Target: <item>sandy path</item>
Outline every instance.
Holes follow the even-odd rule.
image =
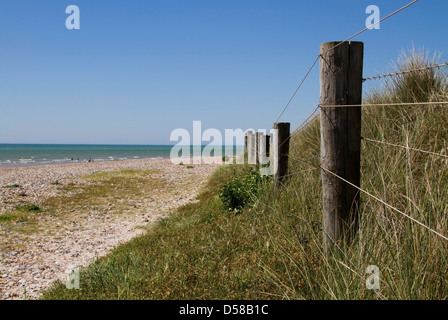
[[[0,222],[0,299],[11,299],[38,298],[42,289],[50,286],[52,282],[58,279],[64,281],[67,275],[66,270],[75,266],[85,266],[96,257],[103,256],[119,244],[127,241],[144,232],[141,227],[151,223],[178,207],[194,200],[203,185],[217,166],[208,164],[196,165],[192,168],[172,164],[169,159],[143,159],[125,161],[25,167],[0,167],[0,214],[11,211],[23,199],[30,203],[38,204],[49,197],[57,196],[60,191],[60,186],[70,181],[76,181],[82,176],[99,172],[124,170],[129,169],[160,170],[161,172],[153,175],[168,182],[169,192],[155,192],[146,198],[129,201],[130,208],[128,214],[113,215],[107,214],[107,210],[99,211],[94,208],[79,214],[75,212],[62,218],[40,216],[38,221],[39,231],[28,234],[21,232],[12,231]],[[12,185],[21,186],[13,188],[4,188]],[[53,185],[56,180],[61,185]]]

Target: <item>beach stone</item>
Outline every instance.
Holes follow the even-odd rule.
[[[152,177],[162,179],[169,184],[169,192],[162,188],[156,188],[149,194],[132,198],[122,198],[105,201],[103,205],[86,206],[81,203],[75,208],[61,212],[57,215],[45,215],[45,211],[35,220],[39,231],[26,235],[13,231],[9,232],[0,238],[0,245],[7,249],[0,252],[0,296],[4,299],[23,299],[24,285],[27,291],[27,298],[34,299],[39,297],[43,289],[48,288],[52,283],[66,278],[65,271],[69,265],[85,266],[107,253],[121,243],[126,242],[146,231],[136,227],[153,222],[167,215],[176,208],[195,198],[217,165],[195,165],[195,170],[188,170],[183,166],[175,165],[168,159],[142,159],[134,160],[38,166],[18,167],[0,167],[0,186],[17,184],[23,187],[19,190],[0,188],[0,213],[7,212],[23,201],[24,197],[17,197],[18,191],[24,191],[27,195],[26,202],[42,207],[47,198],[60,196],[63,186],[73,183],[74,189],[65,195],[76,195],[76,186],[87,181],[81,177],[98,172],[107,172],[123,170],[161,170],[162,174],[153,174]],[[59,186],[52,185],[55,181],[59,181]],[[115,214],[116,210],[120,210],[120,214]],[[26,247],[26,251],[18,248]]]

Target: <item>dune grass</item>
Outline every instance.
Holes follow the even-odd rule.
[[[292,141],[292,159],[310,159],[304,163],[299,162],[292,177],[277,201],[263,204],[257,210],[264,210],[273,225],[283,224],[282,233],[283,241],[279,241],[279,233],[272,233],[273,242],[278,243],[279,255],[296,266],[301,275],[291,282],[304,282],[306,290],[293,290],[290,279],[277,278],[278,283],[286,288],[284,298],[329,299],[443,299],[448,298],[448,283],[444,280],[448,269],[448,242],[395,212],[369,196],[361,193],[361,226],[355,241],[350,245],[342,243],[333,255],[324,255],[322,247],[320,185],[320,171],[312,169],[319,165],[319,159],[312,156],[319,153],[319,118],[315,120]],[[447,213],[448,191],[448,177],[447,158],[429,155],[414,151],[363,141],[361,171],[361,187],[418,220],[441,233],[447,235],[448,225]],[[419,105],[410,107],[391,106],[383,107],[366,107],[363,111],[362,136],[368,138],[445,154],[448,138],[447,109],[443,106],[426,106]],[[446,76],[441,71],[429,69],[424,71],[413,72],[387,80],[381,91],[374,91],[365,99],[365,103],[447,101]],[[416,69],[433,63],[424,53],[412,52],[409,56],[400,58],[400,70]],[[377,265],[381,273],[380,291],[366,290],[366,268],[370,265]],[[274,227],[267,225],[267,230]]]
[[[246,176],[249,166],[226,165],[220,168],[212,177],[197,202],[183,207],[148,230],[147,234],[119,247],[112,252],[81,271],[81,290],[67,290],[63,284],[57,283],[43,295],[42,299],[448,299],[448,242],[366,195],[361,193],[361,215],[359,231],[351,244],[339,243],[337,249],[329,255],[324,253],[322,243],[321,179],[319,169],[320,133],[318,116],[309,125],[292,138],[290,151],[290,176],[280,192],[274,193],[270,182],[263,183],[261,194],[253,206],[244,208],[240,214],[229,213],[223,206],[218,194],[224,184],[234,178]],[[415,151],[364,141],[362,142],[361,187],[442,234],[448,235],[448,159]],[[362,135],[368,138],[446,154],[448,138],[448,109],[442,105],[404,107],[366,107],[363,111]],[[365,103],[448,101],[446,76],[442,71],[430,69],[425,71],[411,72],[386,81],[378,90],[374,90],[365,99]],[[423,52],[412,52],[399,60],[399,70],[413,69],[433,63]],[[380,271],[380,289],[376,291],[366,289],[366,268],[370,265],[377,265]]]

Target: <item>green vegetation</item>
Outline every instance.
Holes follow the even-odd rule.
[[[258,273],[256,251],[265,251],[268,246],[259,240],[257,226],[252,225],[252,214],[233,216],[223,208],[219,195],[222,185],[232,177],[246,175],[250,168],[246,166],[229,166],[222,167],[213,175],[204,191],[198,198],[198,202],[184,206],[167,218],[162,220],[149,230],[147,235],[137,238],[119,247],[106,257],[98,260],[88,268],[81,271],[81,290],[67,290],[63,284],[58,283],[49,291],[44,294],[43,299],[175,299],[182,298],[217,299],[222,297],[233,298],[260,298],[264,295],[252,288],[263,288],[263,280],[256,277]]]
[[[39,206],[31,204],[24,204],[26,205],[21,205],[16,207],[16,210],[27,213],[25,212],[41,212],[41,208],[40,210]]]
[[[279,193],[273,193],[271,183],[261,184],[257,201],[240,208],[240,215],[230,214],[222,202],[228,204],[245,197],[235,191],[251,170],[248,166],[225,165],[216,171],[196,203],[186,205],[150,229],[147,234],[119,247],[81,272],[81,290],[67,290],[63,284],[57,283],[43,295],[43,299],[397,299],[448,299],[448,293],[448,242],[362,193],[360,230],[351,244],[338,243],[338,250],[328,255],[323,253],[321,224],[321,177],[318,169],[320,146],[319,118],[317,116],[306,128],[294,136],[291,142],[290,177]],[[448,229],[448,163],[446,158],[371,142],[364,140],[362,146],[362,187],[416,219],[445,235]],[[363,111],[362,135],[368,138],[446,154],[448,142],[448,110],[440,105],[365,107]],[[382,88],[374,91],[365,99],[365,103],[448,101],[446,75],[440,70],[429,69],[407,73],[387,80]],[[419,68],[432,63],[425,54],[413,52],[399,62],[399,70]],[[366,268],[369,264],[378,266],[381,273],[380,291],[366,290]]]
[[[7,230],[16,231],[22,234],[31,234],[37,232],[38,230],[36,222],[39,215],[42,211],[40,207],[36,205],[32,204],[25,203],[16,206],[12,212],[5,213],[0,215],[0,224]],[[4,243],[1,243],[0,246],[4,245]]]
[[[18,220],[20,217],[16,214],[11,213],[8,213],[0,215],[0,223],[10,222]]]
[[[253,169],[241,177],[236,177],[227,182],[221,187],[219,196],[223,203],[225,209],[235,212],[241,212],[242,209],[248,205],[252,204],[256,201],[259,194],[262,189],[264,183],[268,182],[269,180],[268,176],[264,176],[260,175],[259,170]]]
[[[68,213],[75,211],[79,213],[90,210],[94,208],[98,210],[106,210],[111,213],[121,213],[130,207],[128,200],[139,198],[143,199],[145,195],[153,191],[163,191],[166,187],[166,183],[153,175],[161,172],[154,170],[120,170],[122,171],[102,172],[96,173],[83,177],[83,183],[77,184],[69,183],[62,187],[61,191],[63,196],[57,196],[48,199],[42,204],[47,213],[59,214]],[[115,199],[120,199],[119,203]],[[114,204],[112,209],[110,204]]]
[[[21,188],[21,185],[17,184],[11,184],[13,185],[9,185],[2,187],[4,188],[8,188],[12,189],[17,188]]]
[[[131,178],[141,176],[145,176],[153,174],[161,173],[161,171],[155,170],[135,170],[127,169],[127,170],[99,172],[89,175],[85,176],[84,179],[89,180],[100,180],[116,178]]]
[[[66,223],[77,220],[80,216],[94,213],[103,214],[111,214],[136,213],[140,207],[140,202],[153,192],[167,192],[167,183],[153,175],[161,172],[154,170],[123,170],[111,172],[100,172],[83,177],[80,184],[71,182],[64,184],[60,183],[56,184],[59,188],[61,195],[49,198],[38,206],[20,200],[13,210],[4,214],[0,215],[0,222],[6,231],[13,231],[19,234],[25,235],[38,232],[59,232],[60,228],[50,226],[42,220],[49,217],[54,221],[59,218]],[[0,243],[0,247],[6,244],[7,240]]]

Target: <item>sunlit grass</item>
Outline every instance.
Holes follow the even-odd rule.
[[[448,269],[448,245],[446,241],[362,193],[360,228],[353,243],[339,243],[333,253],[325,254],[323,248],[321,189],[320,160],[320,127],[318,116],[303,130],[293,137],[291,146],[289,179],[276,194],[268,183],[253,207],[246,208],[238,215],[225,211],[219,198],[220,187],[232,178],[245,175],[245,166],[230,165],[220,168],[212,177],[196,203],[184,206],[151,228],[149,233],[119,247],[81,272],[81,290],[67,290],[63,284],[57,284],[43,295],[43,299],[448,299],[448,283],[445,279]],[[448,163],[446,159],[403,149],[362,141],[361,187],[432,228],[446,235],[448,228]],[[447,154],[448,136],[448,108],[435,105],[407,107],[365,107],[363,111],[362,136]],[[383,87],[366,97],[365,103],[415,102],[420,101],[448,101],[445,74],[435,70],[418,73],[408,73],[401,78],[387,80]],[[399,61],[399,70],[419,68],[433,62],[426,55],[414,52]],[[381,273],[380,291],[366,289],[366,268],[369,264],[378,266]],[[111,184],[115,187],[114,177],[104,177]],[[133,185],[124,187],[130,192]]]

